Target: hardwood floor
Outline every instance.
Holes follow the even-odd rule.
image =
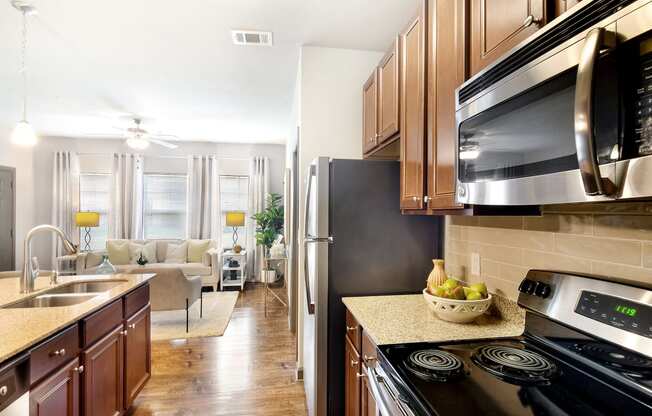
[[[152,377],[139,396],[128,414],[132,416],[167,415],[181,416],[190,415],[250,415],[283,416],[306,415],[305,399],[302,382],[295,382],[296,363],[294,338],[288,329],[286,310],[277,302],[271,300],[267,318],[264,317],[263,292],[262,285],[249,285],[238,301],[230,323],[224,335],[220,337],[155,342],[152,346]]]

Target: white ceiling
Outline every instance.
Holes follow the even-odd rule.
[[[29,118],[39,135],[86,137],[91,133],[113,133],[113,126],[127,126],[131,114],[145,117],[144,127],[152,131],[176,134],[185,140],[227,142],[283,143],[287,132],[300,46],[306,45],[383,51],[388,47],[393,37],[413,16],[420,0],[56,0],[35,0],[39,15],[30,19],[28,56],[29,92]],[[0,125],[13,125],[20,117],[21,98],[19,67],[21,16],[6,0],[0,0]],[[274,46],[270,48],[234,46],[231,41],[230,29],[271,30],[274,34]]]

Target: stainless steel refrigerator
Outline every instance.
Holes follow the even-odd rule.
[[[321,157],[313,160],[306,178],[306,196],[304,208],[303,271],[305,287],[303,298],[303,363],[304,387],[310,416],[340,416],[344,414],[344,370],[345,308],[340,298],[348,296],[417,293],[422,290],[432,265],[431,259],[441,256],[443,241],[442,220],[438,217],[401,215],[399,204],[400,184],[399,163],[394,161],[345,160]]]

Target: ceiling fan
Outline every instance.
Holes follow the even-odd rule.
[[[126,128],[113,127],[117,130],[121,131],[126,140],[126,144],[130,147],[137,150],[143,150],[153,143],[170,149],[175,149],[179,146],[162,139],[167,138],[178,140],[178,136],[166,134],[158,134],[150,133],[141,126],[142,122],[141,118],[136,117],[132,119],[133,123],[131,127]],[[101,136],[105,137],[110,135],[103,134],[99,135],[93,134],[95,136]]]

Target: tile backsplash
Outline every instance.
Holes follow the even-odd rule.
[[[446,217],[445,255],[447,272],[456,278],[472,282],[484,280],[491,291],[516,300],[518,285],[529,269],[536,268],[581,272],[614,277],[640,282],[652,283],[652,215],[639,207],[629,212],[614,214],[607,212],[547,213],[539,217],[474,217],[450,216]],[[480,275],[472,275],[472,252],[480,255]]]

